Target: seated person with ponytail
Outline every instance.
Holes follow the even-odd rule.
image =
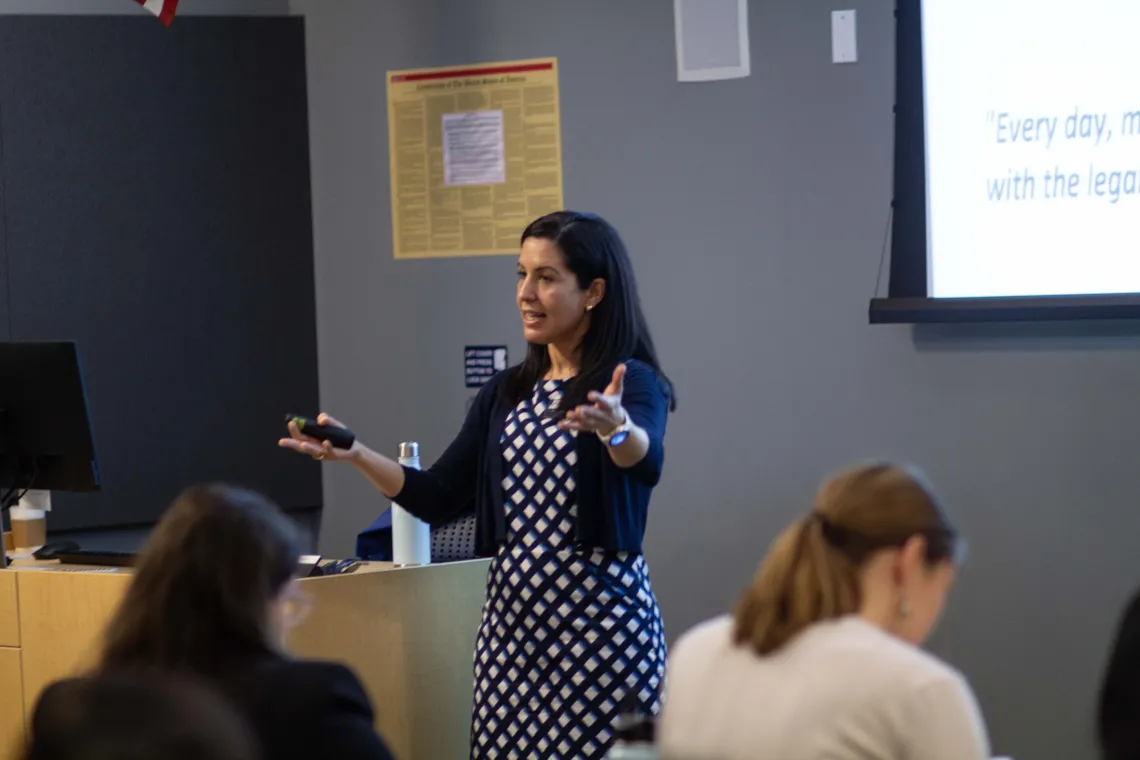
[[[963,675],[919,648],[937,621],[955,575],[962,544],[926,483],[915,472],[884,463],[844,470],[822,486],[815,509],[779,535],[734,614],[702,624],[681,638],[669,660],[669,691],[658,730],[663,759],[733,760],[751,758],[856,760],[979,760],[989,757],[988,736],[974,697]]]

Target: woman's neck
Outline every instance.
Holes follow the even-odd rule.
[[[546,375],[546,379],[557,380],[565,380],[576,376],[579,368],[577,352],[556,344],[548,345],[549,368]]]
[[[863,596],[858,615],[862,620],[890,634],[895,634],[899,621],[898,613],[899,607],[899,594],[885,583],[875,584],[863,583]]]

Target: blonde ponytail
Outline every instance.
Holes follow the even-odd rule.
[[[735,609],[734,638],[737,645],[748,646],[761,656],[775,652],[811,624],[858,612],[861,604],[860,569],[870,555],[880,549],[902,546],[912,535],[926,537],[926,562],[931,564],[955,557],[961,550],[960,540],[922,477],[911,469],[880,463],[844,470],[826,481],[817,496],[815,510],[786,528],[775,540],[752,582]]]
[[[852,613],[858,610],[860,602],[857,567],[843,553],[828,542],[824,535],[826,517],[814,514],[800,520],[788,528],[776,539],[770,552],[760,568],[751,587],[738,604],[735,616],[735,642],[740,645],[748,645],[761,656],[774,652],[812,623]]]

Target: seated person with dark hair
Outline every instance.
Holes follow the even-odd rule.
[[[374,729],[372,705],[354,673],[341,664],[298,660],[284,653],[283,637],[305,606],[294,579],[302,550],[295,525],[272,502],[257,493],[220,485],[194,487],[183,493],[161,519],[139,556],[134,579],[109,625],[97,671],[101,673],[151,673],[194,676],[232,700],[249,723],[265,760],[332,758],[339,760],[391,760],[392,755]]]
[[[1140,591],[1130,599],[1120,619],[1103,678],[1099,698],[1097,721],[1097,735],[1103,760],[1140,760]]]

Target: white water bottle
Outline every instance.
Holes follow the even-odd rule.
[[[430,525],[418,519],[394,502],[392,508],[392,533],[393,561],[396,566],[413,566],[431,564],[431,540]],[[399,445],[398,464],[420,470],[419,446],[417,442],[404,442]]]

